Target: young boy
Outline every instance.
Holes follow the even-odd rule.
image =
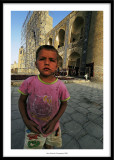
[[[47,149],[51,149],[55,146],[56,147],[61,147],[62,145],[61,133],[59,121],[60,117],[61,117],[65,110],[67,105],[67,101],[70,97],[66,87],[61,81],[54,76],[54,74],[58,67],[57,63],[58,61],[58,51],[52,46],[48,45],[44,45],[40,47],[39,47],[37,51],[36,52],[36,60],[35,64],[40,73],[40,75],[36,76],[32,76],[26,79],[19,88],[19,90],[18,90],[21,94],[19,100],[19,109],[26,127],[25,140],[24,148],[27,149],[42,149],[43,147]]]

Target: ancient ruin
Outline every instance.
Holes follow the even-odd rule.
[[[32,12],[29,12],[24,23],[22,27],[21,38],[21,46],[19,50],[18,69],[18,74],[23,74],[34,75],[39,74],[35,66],[35,53],[37,49],[40,45],[47,44],[53,45],[57,49],[59,53],[59,70],[60,74],[66,72],[68,76],[83,77],[85,73],[88,73],[89,77],[91,77],[91,80],[99,81],[103,81],[103,11],[73,11],[67,16],[58,24],[53,28],[53,18],[50,16],[48,11],[36,11]]]

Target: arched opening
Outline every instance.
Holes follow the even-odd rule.
[[[31,34],[31,38],[34,40],[35,44],[36,47],[36,34],[34,30],[32,30]]]
[[[68,64],[69,72],[69,76],[78,76],[79,74],[80,61],[80,57],[79,53],[75,52],[71,53],[71,54],[68,58]]]
[[[65,31],[62,29],[60,29],[59,34],[59,43],[58,48],[64,46],[65,36]]]
[[[52,45],[52,38],[49,38],[48,43],[50,45]]]
[[[76,76],[79,76],[79,72],[80,62],[80,58],[78,58],[76,62],[76,67],[75,68],[76,72]]]
[[[70,41],[71,43],[79,40],[82,39],[83,33],[83,29],[84,19],[81,17],[77,17],[74,21],[72,26],[71,27],[71,36]]]
[[[76,63],[76,67],[79,67],[80,65],[80,58],[78,58]]]

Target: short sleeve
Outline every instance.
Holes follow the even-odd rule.
[[[70,99],[70,95],[67,89],[67,88],[64,83],[61,83],[60,88],[60,101],[66,101]]]
[[[27,79],[25,80],[24,80],[20,87],[19,86],[18,92],[22,94],[23,95],[28,95],[28,79]]]

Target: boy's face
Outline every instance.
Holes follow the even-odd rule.
[[[56,72],[58,66],[57,65],[57,53],[53,51],[44,49],[43,49],[39,52],[38,57],[35,64],[36,64],[37,69],[39,70],[40,74],[44,76],[48,76],[53,75],[54,72],[55,74],[55,70]]]

